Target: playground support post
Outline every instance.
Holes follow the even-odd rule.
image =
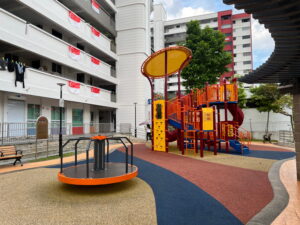
[[[62,110],[64,106],[63,106],[62,89],[62,87],[66,84],[62,83],[57,83],[58,86],[60,86],[60,95],[59,114],[60,121],[59,124],[59,153],[61,164],[60,169],[60,173],[64,172],[63,171],[63,167],[62,169],[63,163],[63,155],[62,138]]]
[[[151,150],[154,151],[154,128],[153,130],[154,126],[154,118],[153,120],[154,116],[154,80],[149,78],[148,76],[145,76],[148,80],[150,84],[151,94],[151,144],[152,142]]]
[[[214,155],[217,155],[217,144],[216,131],[217,133],[216,128],[217,130],[216,123],[216,114],[215,116],[216,112],[216,108],[214,105],[213,110],[213,132],[214,148]]]
[[[229,152],[228,134],[228,109],[227,94],[227,90],[226,79],[224,79],[224,103],[225,119],[225,134],[226,148],[226,152]]]
[[[164,87],[165,94],[164,92],[165,98],[165,138],[166,136],[165,140],[166,152],[168,152],[168,135],[167,137],[168,133],[168,109],[167,111],[168,105],[168,75],[167,77],[168,71],[168,52],[165,52],[165,75],[166,73],[165,78],[165,89]]]
[[[202,106],[200,109],[200,157],[204,157],[204,153],[203,153],[205,145],[204,137],[203,126],[203,117]]]
[[[135,139],[137,136],[137,121],[136,108],[137,103],[135,102],[134,102],[135,116],[135,132],[134,130],[135,134]]]
[[[221,127],[220,122],[220,108],[218,104],[217,107],[217,124],[218,138],[220,141],[221,137],[221,129],[220,125]],[[220,151],[221,149],[221,143],[219,140],[218,147]]]

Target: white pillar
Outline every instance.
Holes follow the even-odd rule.
[[[116,17],[116,23],[117,37],[116,41],[118,58],[117,67],[117,75],[119,80],[119,84],[117,87],[117,101],[119,105],[117,112],[117,130],[119,127],[120,123],[130,123],[132,128],[134,129],[134,121],[135,117],[134,112],[134,103],[137,102],[137,125],[145,120],[146,111],[147,109],[146,104],[151,95],[149,81],[140,73],[141,66],[143,62],[150,54],[150,28],[149,24],[150,18],[150,13],[152,1],[150,0],[138,0],[132,1],[116,0],[116,6],[118,10]],[[142,131],[139,136],[143,137],[144,133]]]
[[[153,22],[153,29],[154,47],[154,51],[157,51],[163,49],[165,46],[164,25],[164,24],[167,18],[167,15],[164,7],[163,4],[156,4],[154,5]],[[155,92],[159,93],[164,94],[164,83],[165,79],[158,79],[156,80],[155,81]]]

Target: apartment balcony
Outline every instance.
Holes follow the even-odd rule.
[[[41,29],[33,25],[27,23],[23,20],[17,17],[2,9],[0,9],[0,40],[1,40],[10,44],[18,47],[27,51],[32,52],[43,57],[75,69],[82,72],[116,84],[118,80],[111,75],[111,66],[102,61],[99,65],[95,67],[92,61],[92,56],[87,53],[80,51],[80,56],[76,59],[70,57],[70,46],[71,45],[60,39],[55,37]]]
[[[65,101],[77,102],[82,103],[115,108],[116,108],[116,104],[111,95],[111,92],[107,90],[101,88],[99,93],[96,94],[92,86],[81,83],[79,88],[76,92],[71,89],[68,84],[70,80],[65,78],[54,75],[41,71],[29,68],[26,69],[24,83],[25,81],[25,88],[23,88],[22,84],[18,82],[16,88],[15,83],[15,74],[7,71],[0,71],[0,91],[17,93],[17,94],[37,96],[46,98],[59,99],[60,93],[60,89],[57,83],[62,83],[66,84],[63,88],[63,97]]]
[[[117,12],[117,9],[115,5],[115,0],[103,0],[102,3],[103,4],[104,2],[104,6],[105,6],[109,7],[112,11]],[[109,11],[109,9],[105,7],[108,11]]]
[[[174,34],[176,35],[165,36],[165,43],[178,43],[184,41],[185,41],[186,37],[186,34],[185,33],[183,34],[178,35]]]
[[[168,83],[178,83],[178,77],[169,77],[168,79]],[[182,77],[181,80],[182,81],[183,81]]]
[[[101,33],[100,37],[94,38],[91,29],[92,29],[91,25],[82,19],[80,23],[75,26],[71,24],[71,20],[69,15],[70,9],[69,9],[57,0],[47,1],[25,0],[20,0],[18,1],[37,12],[45,16],[52,21],[58,25],[66,29],[74,35],[90,44],[92,47],[96,48],[100,51],[114,59],[118,58],[117,57],[111,46],[111,40]],[[105,1],[110,2],[110,0]]]
[[[173,85],[168,87],[168,91],[178,91],[178,85]],[[185,91],[187,89],[185,87],[181,85],[181,91]]]
[[[97,24],[101,27],[107,30],[112,34],[115,36],[117,35],[115,27],[115,22],[112,18],[112,17],[105,9],[100,6],[99,10],[99,14],[95,12],[92,8],[91,1],[73,0],[60,0],[60,3],[61,2],[76,13],[83,17],[88,21],[92,23]]]
[[[176,28],[168,29],[165,31],[165,35],[175,34],[182,33],[186,33],[186,29],[188,28],[184,27],[179,27],[181,28]]]

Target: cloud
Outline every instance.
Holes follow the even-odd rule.
[[[274,49],[275,44],[273,39],[271,36],[271,35],[267,29],[265,29],[264,25],[261,24],[257,21],[259,20],[252,19],[252,35],[253,45],[256,50],[261,50],[270,49],[272,52]]]
[[[185,7],[180,10],[180,11],[175,14],[170,14],[168,15],[168,19],[174,19],[188,17],[192,16],[201,15],[205,14],[212,13],[212,11],[203,9],[204,8],[198,7],[200,8]]]
[[[252,19],[252,35],[254,60],[254,68],[258,67],[266,61],[270,56],[274,50],[275,46],[275,43],[268,30],[263,25],[258,22],[258,20]]]

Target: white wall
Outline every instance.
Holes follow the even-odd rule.
[[[116,17],[116,23],[117,37],[116,41],[117,45],[117,54],[119,58],[117,65],[117,74],[120,85],[117,86],[117,102],[119,103],[119,107],[117,111],[117,126],[121,123],[131,123],[131,126],[134,127],[134,103],[137,102],[137,124],[145,121],[148,108],[145,101],[150,97],[150,87],[147,79],[141,74],[140,70],[143,62],[150,54],[150,29],[149,24],[151,0],[132,0],[126,1],[120,0],[116,0],[116,6],[118,10]]]

